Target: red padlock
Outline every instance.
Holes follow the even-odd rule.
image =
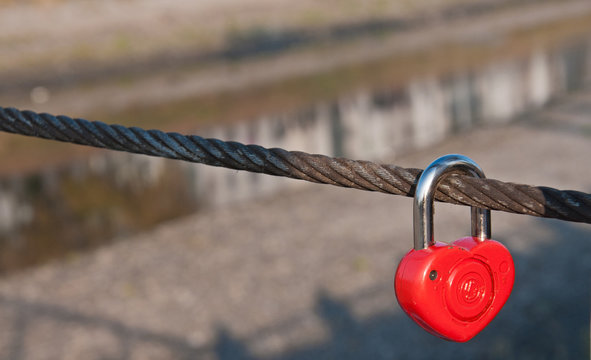
[[[478,165],[463,155],[446,155],[436,160],[424,170],[417,185],[413,209],[414,225],[414,248],[403,257],[396,272],[395,281],[395,291],[400,306],[413,320],[430,333],[447,340],[462,342],[468,341],[477,334],[495,317],[510,295],[514,281],[514,264],[509,251],[499,242],[491,240],[490,210],[471,208],[472,220],[472,236],[457,240],[450,244],[433,241],[433,195],[443,175],[456,171],[484,178],[484,174]]]

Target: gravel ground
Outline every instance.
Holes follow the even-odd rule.
[[[497,318],[476,338],[465,344],[448,343],[424,332],[403,314],[396,302],[392,287],[394,269],[412,242],[411,199],[311,184],[281,196],[202,213],[162,225],[157,229],[95,251],[0,279],[0,359],[355,359],[430,358],[531,359],[580,358],[588,356],[591,253],[591,226],[502,213],[493,213],[493,235],[511,250],[518,271],[512,296]],[[545,111],[508,126],[480,129],[451,138],[441,145],[394,161],[402,166],[424,167],[438,155],[455,152],[474,158],[491,178],[591,192],[590,137],[591,90],[555,104]],[[439,203],[436,216],[436,238],[448,242],[467,233],[469,220],[468,209]]]

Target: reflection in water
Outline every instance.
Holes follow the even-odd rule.
[[[483,68],[436,77],[419,77],[405,85],[368,90],[361,90],[333,101],[308,105],[299,110],[281,114],[271,114],[249,121],[210,129],[200,135],[273,147],[367,160],[391,159],[399,154],[437,143],[452,133],[466,130],[477,124],[504,124],[524,112],[541,106],[557,95],[580,88],[591,78],[591,42],[586,40],[551,51],[538,50],[525,57],[491,63]],[[3,179],[0,183],[0,236],[2,242],[0,268],[5,270],[36,263],[74,249],[79,250],[95,247],[107,238],[125,235],[165,220],[187,214],[201,208],[216,206],[272,194],[288,186],[299,186],[302,182],[171,161],[121,153],[102,153],[62,169],[49,170],[22,178]]]

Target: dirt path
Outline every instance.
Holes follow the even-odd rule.
[[[73,93],[94,83],[112,80],[119,89],[127,88],[132,77],[149,77],[164,70],[181,67],[193,69],[207,66],[207,72],[198,89],[177,86],[173,96],[182,89],[185,97],[239,87],[262,81],[276,81],[354,62],[362,62],[396,52],[408,52],[408,42],[416,44],[411,48],[431,46],[450,41],[484,41],[491,36],[589,12],[589,2],[572,0],[567,2],[515,0],[470,2],[463,0],[396,2],[368,1],[360,5],[331,1],[318,3],[308,0],[299,2],[255,0],[241,1],[234,0],[197,2],[177,0],[173,3],[159,0],[107,1],[98,2],[78,1],[55,2],[41,7],[21,4],[2,7],[0,18],[0,99],[11,94],[27,94],[35,87],[70,88]],[[236,64],[243,64],[242,57],[259,58],[261,54],[282,54],[311,45],[325,47],[332,57],[321,51],[312,58],[309,53],[289,61],[271,62],[248,68],[235,82]],[[333,46],[352,41],[364,36],[375,39],[361,46],[357,42],[335,54]],[[208,66],[229,60],[241,60],[219,70]],[[465,32],[459,35],[456,30],[447,31],[448,25],[459,22]],[[166,92],[159,92],[156,101],[167,101]],[[124,97],[118,104],[125,103],[131,100]],[[382,45],[374,43],[377,35]],[[135,88],[147,88],[144,83]],[[408,35],[418,32],[414,37]]]
[[[209,50],[221,47],[231,38],[263,31],[280,32],[292,29],[322,29],[354,22],[359,23],[376,18],[407,18],[413,16],[434,16],[443,9],[456,7],[460,10],[471,1],[466,0],[414,1],[400,1],[386,2],[378,0],[359,2],[345,2],[334,0],[320,2],[308,0],[294,2],[286,0],[212,0],[201,1],[179,0],[172,1],[154,0],[129,0],[75,1],[58,1],[0,2],[0,41],[3,45],[0,51],[0,73],[22,69],[33,69],[39,66],[50,68],[74,66],[88,61],[100,63],[136,59],[166,52],[177,52],[188,47]],[[480,7],[494,3],[490,0],[480,0]]]

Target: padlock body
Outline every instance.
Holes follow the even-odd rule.
[[[395,279],[395,290],[398,301],[403,310],[416,322],[427,331],[446,340],[466,342],[480,332],[496,315],[508,299],[513,286],[515,273],[513,260],[508,250],[499,242],[492,240],[481,241],[474,237],[466,237],[449,244],[439,242],[423,250],[411,250],[404,256],[397,269]]]

